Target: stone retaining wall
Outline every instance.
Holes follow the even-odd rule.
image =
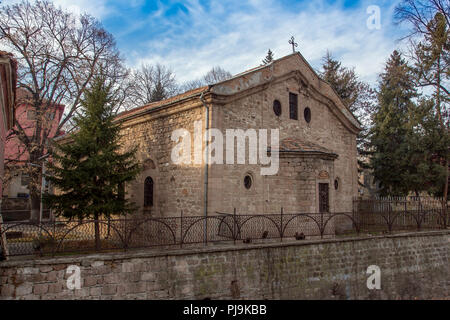
[[[46,259],[7,261],[0,263],[0,299],[223,299],[376,299],[449,298],[450,281],[448,264],[449,258],[450,231],[435,231],[375,237],[334,240],[299,241],[286,243],[253,244],[230,246],[215,246],[198,249],[182,249],[160,252],[137,252],[66,257]],[[381,290],[368,290],[367,285],[367,267],[375,264],[381,269]],[[71,265],[79,266],[81,273],[81,289],[68,290],[67,280],[70,276],[66,269]]]

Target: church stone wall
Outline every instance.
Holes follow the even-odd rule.
[[[219,129],[223,134],[223,141],[226,143],[226,129],[280,129],[280,140],[291,138],[311,142],[339,155],[335,160],[318,157],[304,156],[281,158],[279,172],[273,176],[261,176],[259,164],[242,164],[213,164],[208,167],[208,215],[218,212],[233,212],[234,207],[241,214],[279,213],[282,207],[286,213],[299,212],[318,212],[318,183],[329,183],[329,207],[332,212],[352,212],[352,199],[357,193],[357,180],[356,127],[351,116],[343,116],[348,112],[327,84],[321,81],[296,55],[275,62],[271,68],[262,69],[261,76],[245,74],[212,87],[204,97],[210,108],[210,120],[209,127]],[[137,145],[139,158],[145,169],[135,182],[126,187],[130,197],[141,207],[140,211],[156,216],[178,216],[183,209],[183,215],[204,215],[205,165],[176,165],[170,160],[171,152],[176,143],[171,140],[173,130],[184,128],[194,135],[194,121],[200,120],[205,128],[206,110],[199,98],[195,96],[125,121],[123,128],[123,140],[125,148]],[[143,210],[144,182],[149,175],[154,180],[154,205],[148,210]],[[289,119],[289,92],[296,93],[298,97],[298,120]],[[282,112],[278,118],[272,110],[275,98],[281,102]],[[243,179],[248,174],[254,179],[251,189],[244,188]],[[304,118],[304,110],[308,106],[311,110],[312,118],[308,124]],[[325,178],[319,178],[319,172],[327,172]],[[339,182],[338,190],[333,187],[335,179]],[[225,162],[226,156],[226,144],[222,154]]]
[[[225,133],[225,129],[280,129],[280,141],[288,137],[312,142],[339,154],[336,160],[327,160],[300,158],[281,159],[279,173],[274,176],[260,176],[260,165],[237,165],[212,166],[210,177],[210,192],[209,211],[229,211],[236,207],[239,212],[279,213],[281,208],[291,212],[318,212],[317,188],[320,181],[330,183],[330,210],[335,212],[352,211],[352,198],[357,191],[356,135],[346,128],[342,123],[329,109],[326,105],[314,98],[314,94],[308,91],[294,78],[271,83],[263,89],[213,109],[213,123]],[[289,92],[298,94],[298,120],[289,119]],[[251,190],[244,189],[243,179],[248,172],[255,179]],[[282,104],[282,114],[278,118],[273,111],[273,102],[276,98]],[[304,118],[304,110],[308,106],[312,113],[312,120],[308,124]],[[318,172],[325,170],[329,173],[329,180],[319,181]],[[338,191],[334,189],[334,179],[339,181]]]
[[[165,111],[158,111],[145,116],[140,116],[135,120],[131,119],[124,123],[122,133],[122,140],[125,148],[138,147],[137,159],[143,164],[143,171],[134,182],[127,186],[127,195],[140,207],[139,212],[151,216],[179,216],[182,209],[184,215],[199,215],[203,213],[204,168],[200,165],[177,165],[172,162],[171,157],[172,148],[177,144],[171,140],[172,132],[177,129],[187,129],[193,137],[194,133],[194,122],[198,120],[204,125],[204,109],[199,101],[192,101],[177,107],[173,107]],[[150,208],[143,209],[144,199],[144,180],[150,176],[154,182],[154,205]]]

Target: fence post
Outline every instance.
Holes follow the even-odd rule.
[[[180,223],[180,248],[182,248],[183,242],[183,210],[181,210]]]
[[[129,235],[128,231],[128,227],[127,223],[128,219],[128,215],[125,215],[124,222],[124,234],[125,244],[123,250],[126,251],[129,244],[129,243],[131,236],[131,232]]]
[[[130,229],[130,234],[128,234],[127,225],[128,214],[126,214],[124,220],[125,218],[125,224],[122,229],[122,225],[121,223],[115,228],[118,228],[118,230],[122,230],[123,234],[122,233],[123,245],[123,249],[125,252],[127,251],[130,244],[129,244],[131,237],[131,231]],[[116,224],[117,226],[117,223]]]
[[[2,232],[3,220],[1,212],[0,213],[0,236],[1,234],[0,241],[1,251],[0,260],[5,259],[3,260],[7,260],[9,255],[6,237],[6,232]],[[0,201],[0,207],[1,205],[1,199]]]
[[[324,212],[322,212],[324,211],[320,212],[320,233],[321,239],[323,239],[324,229],[323,222],[323,218]]]
[[[448,218],[448,203],[444,203],[445,197],[442,197],[441,204],[442,202],[442,205],[443,227],[445,229],[447,228]]]

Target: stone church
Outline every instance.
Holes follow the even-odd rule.
[[[352,198],[358,193],[358,185],[356,137],[360,129],[360,124],[330,86],[319,77],[301,54],[297,52],[237,75],[225,81],[186,92],[166,100],[152,103],[117,115],[122,127],[122,139],[124,147],[138,146],[138,158],[145,168],[136,181],[127,186],[127,193],[140,208],[142,214],[154,216],[179,216],[182,210],[184,215],[213,215],[217,213],[232,213],[235,207],[239,214],[259,214],[280,213],[281,208],[287,213],[352,212]],[[279,142],[276,150],[269,145],[266,152],[279,152],[279,169],[275,175],[261,175],[261,165],[249,162],[228,164],[206,162],[174,163],[172,153],[177,143],[172,137],[174,130],[183,129],[192,135],[192,151],[195,147],[195,123],[201,124],[202,131],[213,128],[220,130],[226,136],[227,129],[269,129],[279,129]],[[199,139],[202,149],[206,148],[205,140]]]

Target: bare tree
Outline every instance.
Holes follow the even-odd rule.
[[[140,68],[132,73],[133,88],[129,91],[135,106],[139,106],[169,98],[178,92],[178,88],[174,74],[171,69],[159,64],[154,66],[146,64],[142,64]]]
[[[28,103],[35,110],[35,124],[31,133],[16,122],[12,132],[24,147],[24,152],[28,154],[29,163],[26,167],[30,177],[29,187],[31,204],[31,220],[38,220],[40,204],[40,189],[42,158],[47,152],[47,143],[51,128],[46,120],[46,115],[58,105],[66,105],[66,111],[56,131],[69,127],[72,116],[78,112],[83,93],[96,73],[102,72],[113,82],[119,81],[125,77],[127,72],[123,66],[113,38],[96,19],[86,14],[77,16],[54,6],[51,2],[38,0],[32,4],[27,1],[12,5],[6,5],[0,8],[0,44],[14,53],[19,63],[18,86],[28,92],[26,99],[17,103]]]
[[[184,92],[202,87],[203,86],[207,85],[203,79],[197,79],[189,81],[188,81],[184,83],[180,86],[180,92]]]
[[[219,66],[215,66],[217,67],[213,67],[208,73],[207,72],[203,78],[206,83],[208,84],[212,84],[226,80],[232,77],[231,73],[223,69]]]
[[[395,17],[398,23],[406,23],[411,27],[411,31],[407,37],[409,40],[409,57],[412,61],[414,65],[416,78],[416,85],[420,87],[433,87],[435,90],[437,112],[441,120],[442,111],[441,107],[445,108],[450,100],[450,90],[449,86],[450,76],[450,1],[434,0],[404,0],[395,8]]]
[[[206,73],[202,78],[194,80],[189,81],[185,83],[180,87],[180,91],[186,91],[198,88],[203,86],[210,85],[232,78],[232,74],[219,66],[216,66]]]
[[[416,36],[414,35],[422,36],[426,34],[430,35],[434,32],[430,29],[430,23],[435,17],[436,13],[442,13],[447,25],[450,25],[450,2],[447,0],[403,0],[395,9],[395,18],[398,23],[409,23],[412,28],[407,37]]]

